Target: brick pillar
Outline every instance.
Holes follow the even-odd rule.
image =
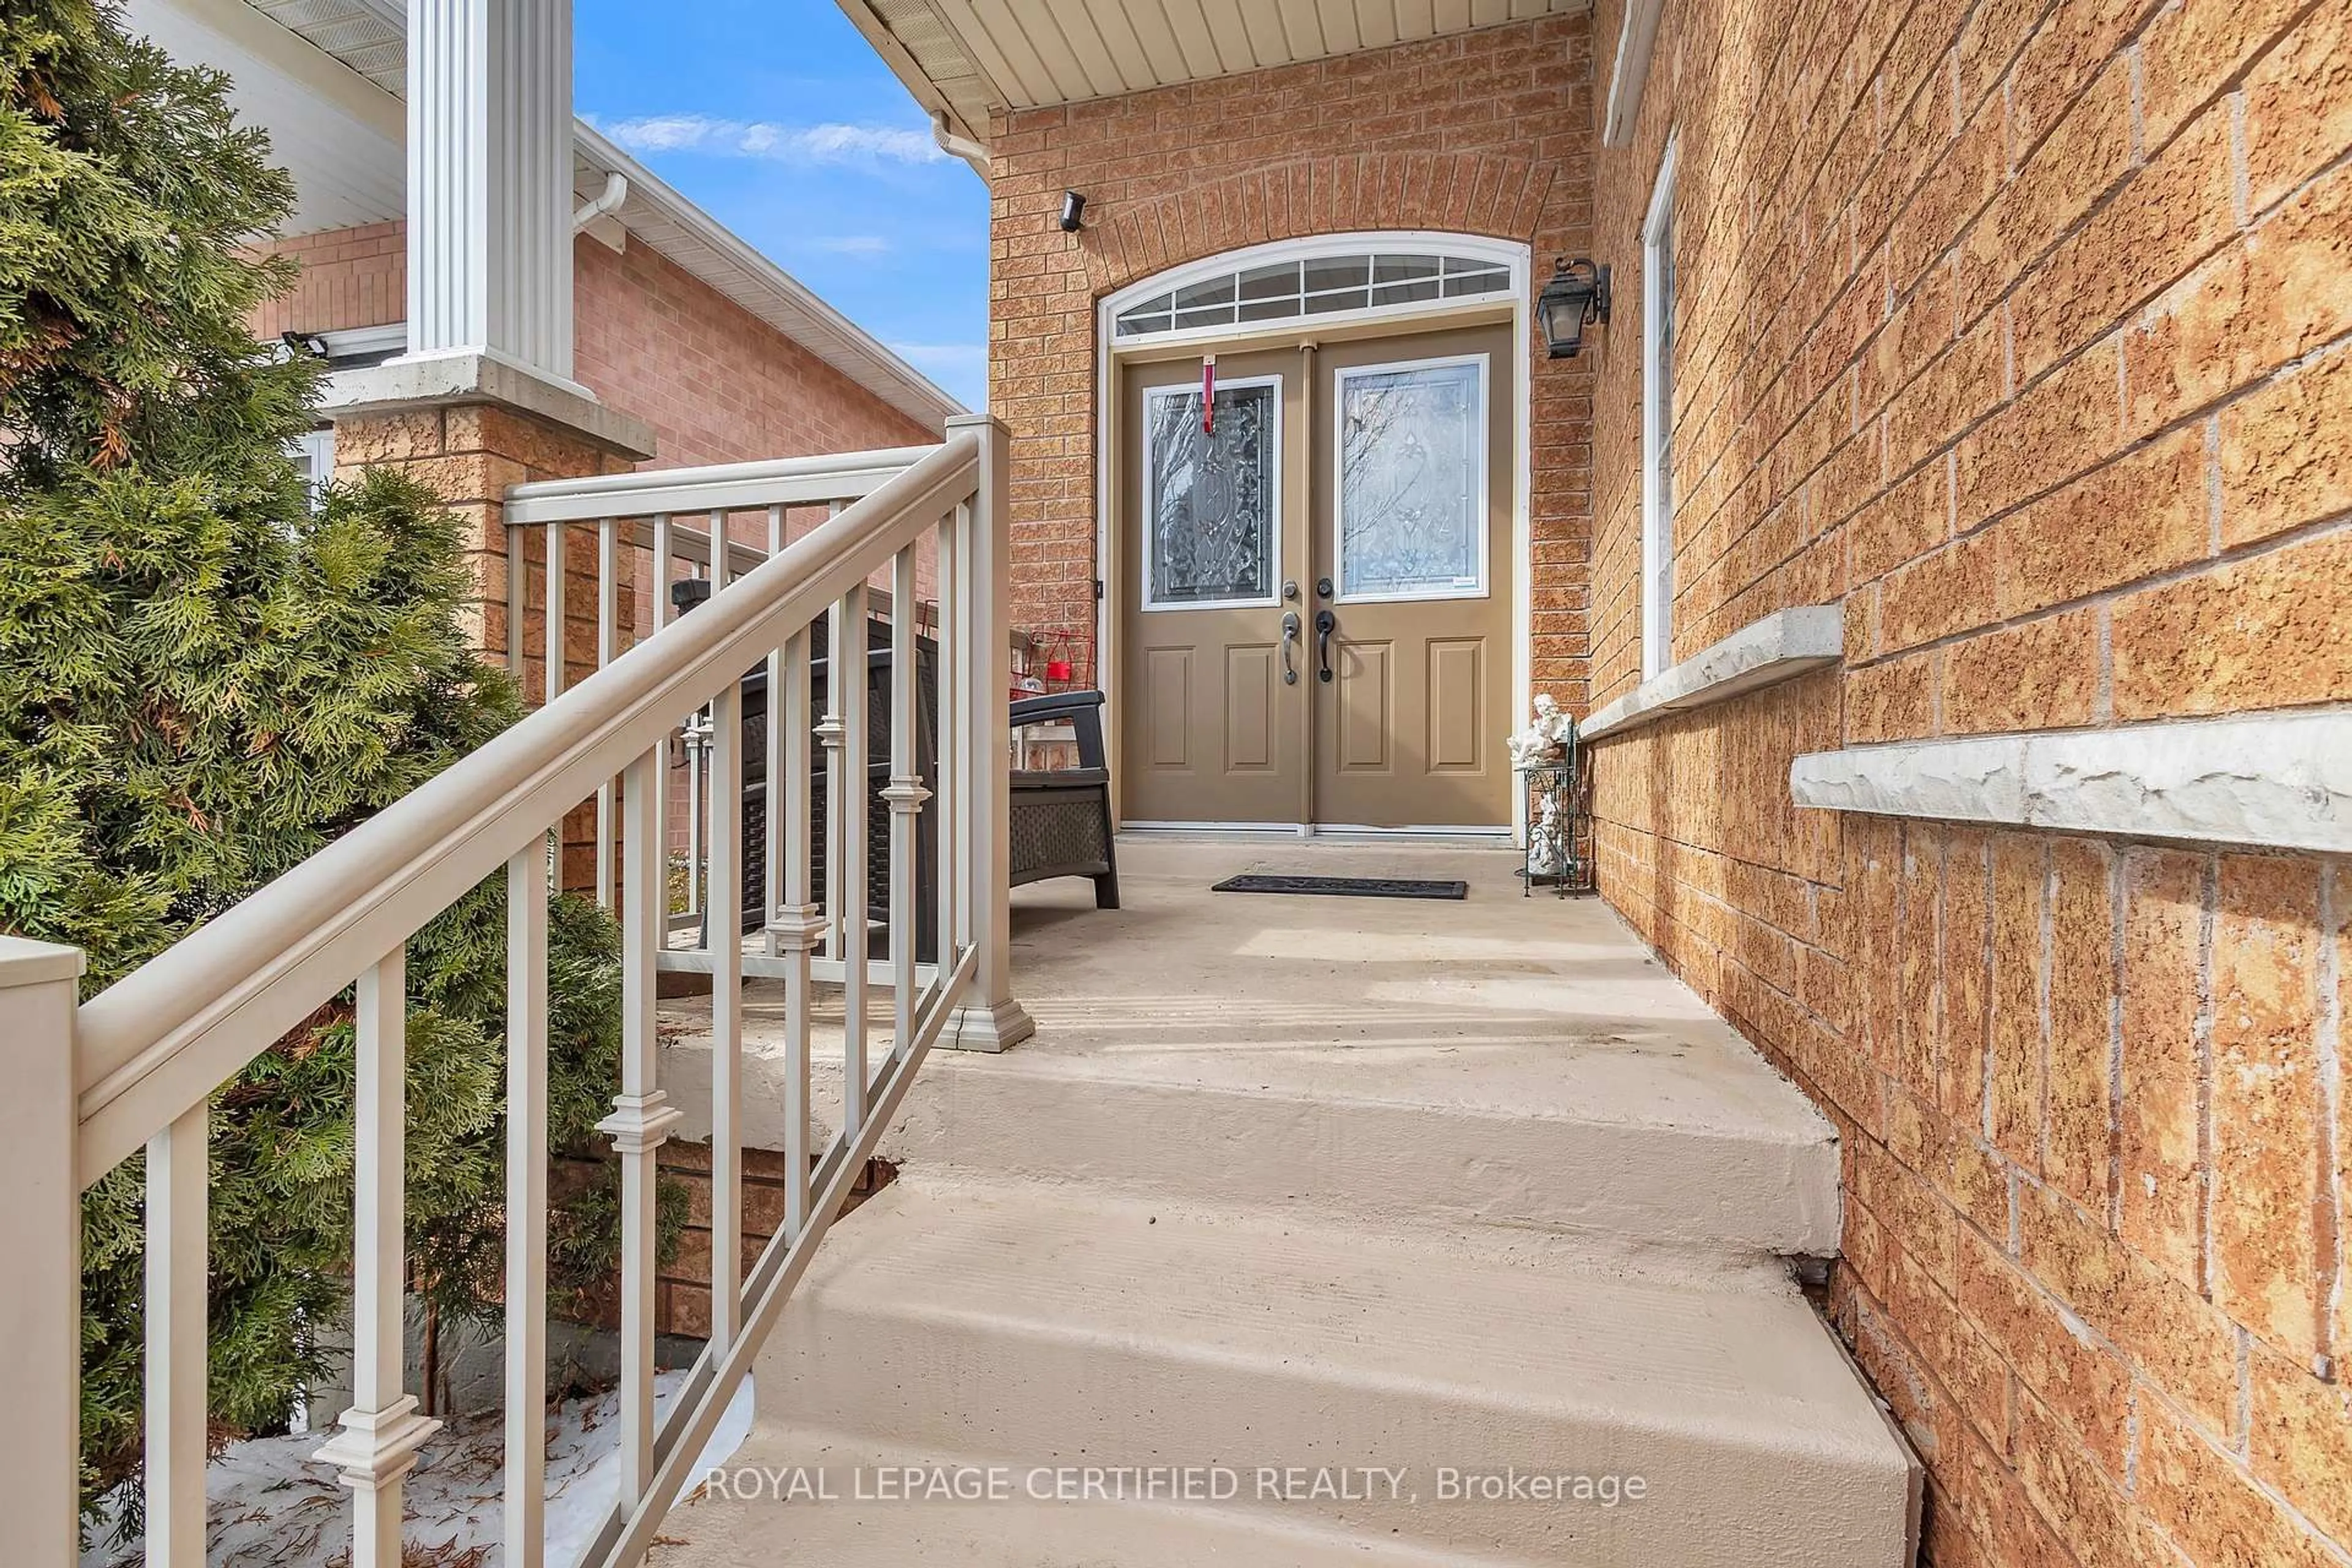
[[[493,403],[374,406],[334,415],[336,477],[352,479],[363,468],[392,467],[408,473],[436,491],[460,521],[463,549],[474,586],[465,609],[480,649],[501,668],[509,663],[509,566],[503,499],[509,486],[525,482],[626,471],[639,454],[548,418]],[[570,527],[565,539],[564,658],[566,687],[592,675],[597,667],[598,548],[593,525]],[[532,528],[521,542],[529,591],[522,667],[513,672],[527,707],[540,706],[546,691],[544,596],[545,529]],[[593,885],[593,802],[566,816],[563,886],[584,889]],[[636,633],[636,563],[634,551],[621,552],[618,615],[621,647],[629,646]]]

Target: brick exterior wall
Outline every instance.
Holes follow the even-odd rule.
[[[891,406],[799,344],[642,242],[632,240],[623,253],[584,237],[575,243],[575,374],[605,402],[654,426],[657,451],[650,468],[933,443],[942,435]],[[287,239],[273,247],[301,261],[301,278],[290,294],[263,309],[255,324],[265,338],[288,329],[318,331],[400,321],[405,313],[405,224],[394,222]]]
[[[2071,0],[1669,0],[1633,147],[1598,154],[1598,247],[1622,285],[1600,356],[1592,628],[1595,701],[1639,679],[1641,223],[1670,126],[1679,130],[1675,656],[1788,605],[1844,603],[1846,666],[1599,744],[1601,889],[1684,976],[1825,1107],[1844,1137],[1847,1210],[1832,1311],[1930,1466],[1927,1551],[1935,1564],[2342,1564],[2352,1560],[2352,1301],[2342,1028],[2352,974],[2352,868],[2331,862],[1794,810],[1786,777],[1795,753],[1870,741],[2239,711],[2352,698],[2352,13],[2339,5]],[[1613,39],[1624,0],[1601,0],[1595,30]]]
[[[1588,19],[1578,16],[1483,29],[1436,40],[997,119],[992,125],[991,405],[1013,429],[1013,621],[1027,626],[1093,630],[1096,530],[1096,305],[1104,295],[1167,268],[1249,245],[1324,233],[1420,227],[1530,242],[1541,273],[1554,255],[1591,249],[1591,47]],[[1588,363],[1531,356],[1535,463],[1532,502],[1535,680],[1568,703],[1583,706],[1591,403]],[[1086,229],[1066,236],[1054,221],[1066,187],[1087,195]]]

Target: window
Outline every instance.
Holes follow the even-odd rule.
[[[334,464],[334,432],[331,426],[321,426],[296,441],[292,454],[297,468],[304,479],[311,511],[317,512],[324,486],[331,479]]]
[[[1342,369],[1338,377],[1339,597],[1342,600],[1476,597],[1486,593],[1486,521],[1485,357],[1475,357]]]
[[[1642,664],[1643,679],[1657,676],[1672,664],[1672,611],[1674,596],[1673,462],[1675,323],[1677,299],[1674,244],[1674,190],[1677,146],[1670,137],[1643,227],[1643,392]]]
[[[1143,507],[1145,584],[1144,609],[1190,609],[1275,604],[1279,546],[1280,422],[1278,376],[1222,383],[1215,387],[1213,429],[1204,429],[1202,393],[1196,385],[1150,388],[1144,398]]]
[[[1113,331],[1121,342],[1192,330],[1244,327],[1342,312],[1365,312],[1398,306],[1514,294],[1511,268],[1496,260],[1417,251],[1370,249],[1249,266],[1183,285],[1120,310]]]

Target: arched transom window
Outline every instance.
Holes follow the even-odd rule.
[[[1118,310],[1114,332],[1121,342],[1205,329],[1241,328],[1344,313],[1511,295],[1514,286],[1511,268],[1492,257],[1454,254],[1433,247],[1356,245],[1305,257],[1271,258],[1209,272]]]

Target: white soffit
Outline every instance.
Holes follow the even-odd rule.
[[[2066,832],[2243,845],[2330,853],[2352,852],[2352,710],[2339,710],[1874,745],[1798,756],[1790,769],[1795,805],[1833,810],[2028,826]]]
[[[404,216],[405,113],[401,103],[355,69],[320,50],[242,0],[130,0],[124,16],[129,31],[150,38],[174,59],[211,64],[231,77],[230,103],[242,119],[269,130],[274,158],[294,176],[299,194],[290,230],[310,233],[388,221]],[[357,0],[299,0],[305,6],[355,5]]]
[[[843,9],[927,110],[948,112],[954,131],[984,139],[991,110],[1050,107],[1431,38],[1478,27],[1590,9],[1590,0],[838,0]]]
[[[131,0],[132,29],[149,35],[176,58],[205,61],[230,73],[237,110],[271,132],[274,154],[295,174],[302,196],[291,231],[305,234],[405,216],[404,8],[394,0]],[[932,428],[964,410],[962,405],[709,215],[581,121],[575,123],[575,191],[585,198],[602,190],[607,172],[624,173],[630,189],[618,217],[641,240],[902,413]]]

